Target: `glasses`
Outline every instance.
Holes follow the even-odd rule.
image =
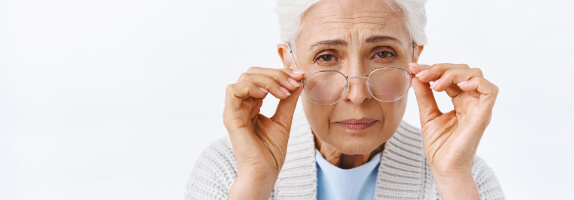
[[[309,74],[302,80],[304,91],[308,100],[317,105],[322,106],[328,106],[336,104],[346,96],[349,88],[349,80],[354,79],[366,79],[366,84],[369,92],[373,98],[381,102],[393,102],[399,100],[407,94],[411,84],[411,79],[415,75],[403,68],[391,66],[392,67],[380,67],[375,69],[368,76],[361,76],[349,77],[339,71],[333,70],[323,70],[315,71]],[[295,60],[291,51],[290,51],[294,61]]]

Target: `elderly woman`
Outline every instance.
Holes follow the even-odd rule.
[[[420,199],[504,199],[503,193],[491,169],[475,154],[481,138],[490,120],[498,88],[483,77],[481,70],[462,64],[443,64],[425,65],[416,63],[426,42],[424,31],[426,20],[423,0],[278,0],[277,11],[281,28],[281,37],[284,43],[276,46],[284,67],[280,69],[253,67],[241,75],[237,82],[228,86],[223,117],[229,136],[214,143],[202,154],[192,173],[185,199]],[[408,89],[414,88],[419,109],[422,131],[401,121],[406,107]],[[446,113],[439,111],[432,90],[447,93],[452,99],[454,110]],[[280,99],[276,112],[271,118],[259,113],[263,100],[269,94]],[[294,113],[298,99],[302,100],[304,113]]]

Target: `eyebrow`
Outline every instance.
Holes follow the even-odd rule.
[[[398,44],[402,44],[401,41],[396,38],[389,36],[373,36],[368,38],[364,41],[367,43],[375,43],[381,41],[394,41],[400,43]]]
[[[333,40],[326,40],[320,41],[310,46],[309,50],[311,50],[316,47],[319,46],[346,46],[347,44],[347,42],[341,39],[337,39]]]
[[[346,46],[347,44],[347,42],[341,39],[336,39],[332,40],[326,40],[320,41],[310,46],[309,50],[311,50],[316,47],[319,46]],[[396,38],[389,36],[371,36],[364,41],[367,43],[374,43],[382,41],[394,41],[400,44],[402,44],[401,41]]]

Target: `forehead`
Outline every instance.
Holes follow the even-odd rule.
[[[324,0],[309,8],[303,16],[301,22],[301,31],[297,39],[297,44],[305,46],[317,41],[329,39],[342,39],[350,43],[363,41],[371,36],[376,35],[393,37],[401,40],[403,44],[407,44],[409,37],[403,19],[402,15],[392,8],[390,3],[384,0]]]

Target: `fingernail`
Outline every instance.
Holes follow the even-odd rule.
[[[291,94],[286,88],[282,87],[280,87],[280,90],[288,96],[292,95]]]
[[[427,75],[429,72],[428,68],[427,70],[424,70],[416,74],[416,77],[419,77]]]
[[[409,67],[416,68],[414,69],[420,68],[420,65],[416,63],[409,63],[409,65],[408,63]]]
[[[264,93],[268,93],[269,92],[265,89],[260,87],[258,87],[259,90]]]
[[[296,74],[304,74],[305,73],[304,70],[298,69],[293,70],[293,73]]]
[[[288,81],[293,85],[297,87],[301,86],[300,85],[299,83],[296,83],[298,82],[291,78],[288,78]]]

